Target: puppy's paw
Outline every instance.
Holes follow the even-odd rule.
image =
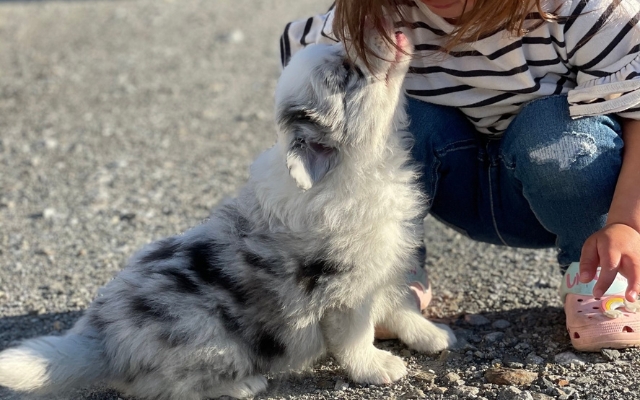
[[[446,325],[433,323],[423,318],[415,321],[413,328],[410,332],[406,332],[400,336],[401,341],[405,343],[410,348],[423,353],[437,353],[454,345],[457,341],[456,337],[452,330]]]
[[[402,359],[388,352],[375,348],[368,356],[366,360],[356,360],[355,366],[349,371],[352,380],[359,383],[380,384],[387,384],[398,380],[407,374],[406,365]]]
[[[231,387],[228,390],[226,394],[230,396],[235,398],[242,399],[252,397],[266,389],[268,385],[267,379],[261,375],[252,375],[254,376],[249,376],[239,381],[233,383]]]

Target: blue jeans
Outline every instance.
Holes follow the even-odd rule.
[[[558,247],[558,261],[562,267],[579,260],[584,241],[592,234],[604,226],[620,170],[623,143],[620,135],[621,129],[617,120],[610,116],[601,116],[570,119],[566,96],[551,96],[526,103],[502,137],[491,141],[476,130],[459,109],[426,103],[413,99],[408,99],[409,130],[416,139],[411,153],[421,169],[424,188],[430,199],[428,211],[437,219],[475,240],[500,245],[528,248]]]

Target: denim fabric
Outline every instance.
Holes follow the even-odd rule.
[[[464,115],[457,109],[409,99],[407,106],[411,122],[409,128],[415,139],[412,155],[421,168],[423,184],[430,199],[429,212],[439,220],[475,240],[500,245],[529,248],[558,247],[558,262],[563,266],[579,260],[582,246],[587,237],[604,226],[621,165],[622,145],[619,122],[611,116],[601,116],[570,119],[566,95],[542,98],[526,104],[500,140],[490,140],[478,133]]]

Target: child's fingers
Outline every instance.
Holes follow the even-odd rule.
[[[599,275],[593,290],[594,297],[598,298],[603,296],[606,291],[614,281],[617,275],[621,257],[620,253],[609,249],[604,248],[599,252],[600,266],[601,267]]]
[[[640,265],[637,260],[629,257],[622,257],[620,264],[620,270],[621,272],[627,280],[628,284],[625,298],[629,301],[636,301],[638,294],[640,291]]]
[[[592,281],[596,275],[597,269],[599,265],[600,261],[597,246],[597,240],[593,235],[587,239],[582,247],[579,270],[580,272],[579,277],[580,283],[588,283]]]

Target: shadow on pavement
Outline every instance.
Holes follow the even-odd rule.
[[[488,364],[497,361],[508,366],[520,364],[522,369],[527,362],[527,354],[535,353],[540,356],[542,363],[553,363],[554,354],[572,350],[570,342],[565,330],[565,317],[563,309],[559,307],[525,307],[516,309],[468,314],[446,315],[433,321],[448,324],[455,332],[459,342],[451,351],[433,355],[419,355],[414,352],[407,353],[406,347],[396,340],[376,341],[376,346],[404,356],[413,355],[421,368],[440,370],[450,364],[468,365],[470,357],[483,358]],[[259,398],[285,397],[294,393],[311,394],[319,390],[335,390],[335,386],[344,381],[348,381],[342,369],[329,356],[322,360],[323,368],[314,371],[306,370],[270,376],[269,389]],[[72,326],[82,315],[82,311],[65,312],[0,318],[0,349],[15,345],[19,340],[41,335],[61,334]],[[114,391],[99,387],[80,389],[73,399],[108,400],[122,399],[122,395]],[[600,362],[600,354],[577,353],[589,363]],[[18,400],[7,391],[0,388],[0,400]]]
[[[458,353],[468,351],[479,352],[481,358],[506,360],[515,353],[508,350],[510,346],[518,346],[518,353],[555,354],[565,351],[574,351],[565,327],[565,314],[562,308],[553,306],[541,307],[524,307],[522,308],[500,311],[482,312],[478,314],[468,314],[446,315],[441,318],[430,318],[435,322],[445,323],[453,329],[459,341],[454,351]]]
[[[504,311],[488,312],[470,316],[465,314],[445,316],[444,318],[432,318],[433,321],[447,324],[456,332],[457,336],[472,344],[476,347],[487,349],[492,347],[491,339],[487,340],[487,335],[496,332],[502,332],[505,337],[516,337],[529,343],[533,350],[544,350],[538,347],[547,347],[549,340],[557,343],[559,347],[568,349],[571,345],[564,326],[565,320],[564,311],[558,307],[533,307],[515,309]],[[70,311],[68,312],[16,316],[0,318],[0,349],[8,347],[23,339],[44,335],[53,335],[60,334],[71,328],[76,321],[81,317],[84,311]],[[508,321],[507,327],[500,327],[496,321]]]
[[[551,338],[559,342],[569,344],[569,339],[564,330],[564,311],[558,307],[530,307],[502,311],[479,313],[489,322],[479,323],[465,314],[446,316],[442,318],[429,318],[436,322],[445,323],[455,330],[468,331],[480,334],[500,330],[505,332],[505,334],[523,336],[545,333]],[[0,318],[0,348],[7,347],[9,342],[41,335],[47,335],[61,333],[70,328],[82,315],[84,311],[68,311],[68,312],[27,315]],[[498,330],[494,325],[495,321],[509,321],[509,326]]]
[[[17,344],[17,341],[43,335],[55,335],[60,334],[69,329],[80,317],[84,313],[81,311],[70,311],[68,312],[26,315],[0,318],[0,349],[2,349]]]

